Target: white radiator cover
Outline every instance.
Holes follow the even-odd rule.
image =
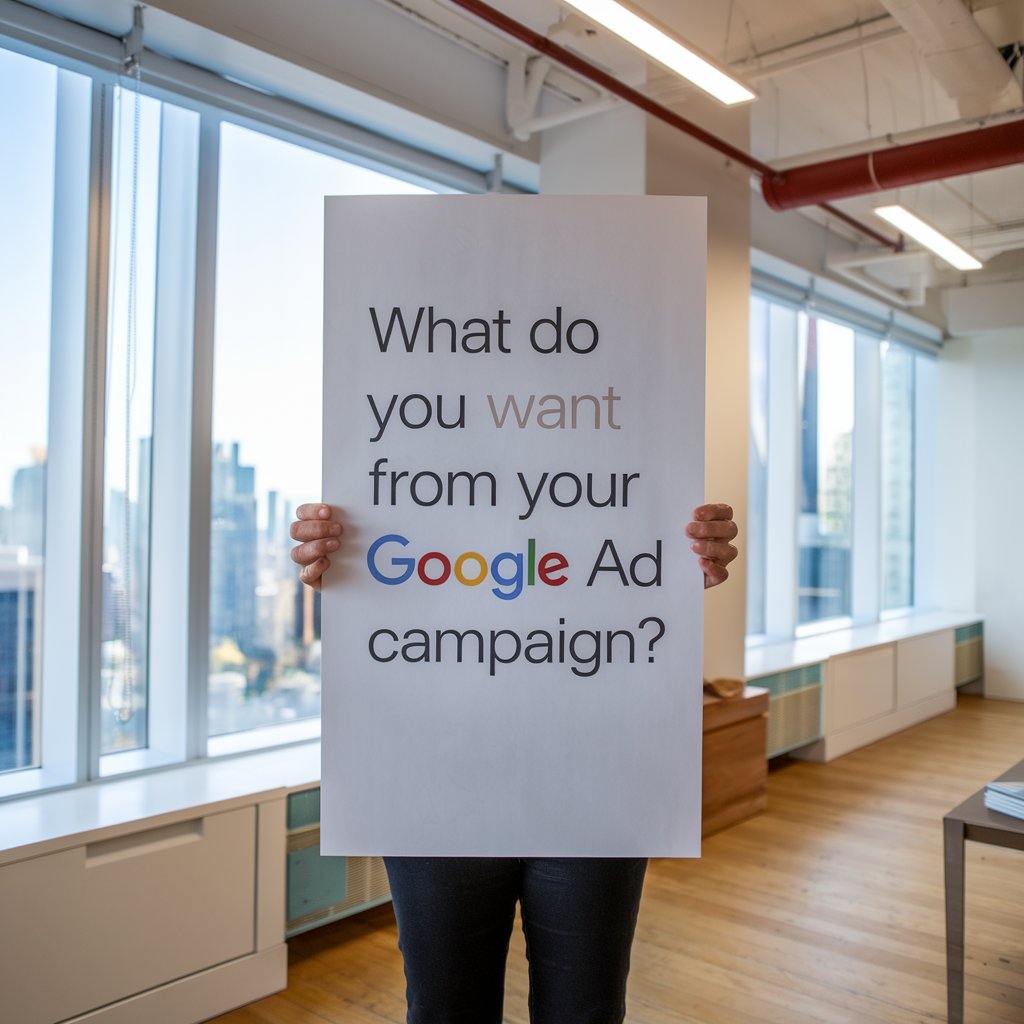
[[[954,708],[956,700],[955,682],[954,630],[949,628],[872,646],[827,658],[823,697],[825,730],[822,740],[792,752],[794,757],[816,761],[827,761]]]
[[[0,858],[0,903],[5,919],[18,925],[0,930],[0,987],[3,1019],[22,1024],[135,1024],[194,1024],[287,986],[287,952],[284,942],[285,799],[282,793],[196,807],[4,852]]]

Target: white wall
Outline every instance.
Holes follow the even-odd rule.
[[[937,549],[943,570],[936,576],[933,603],[952,610],[976,610],[977,600],[975,571],[977,542],[975,526],[976,482],[976,433],[974,341],[964,338],[953,338],[944,343],[938,362],[938,409],[936,446],[940,454],[937,502]]]
[[[973,608],[985,617],[985,695],[1024,701],[1024,532],[1017,519],[1024,506],[1024,327],[948,341],[940,360],[940,389],[943,515],[940,549],[945,579],[944,602],[952,608]]]
[[[645,172],[646,116],[634,108],[624,104],[618,108],[549,130],[542,135],[541,146],[540,192],[547,194],[643,195],[647,178]]]

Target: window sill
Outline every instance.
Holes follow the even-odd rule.
[[[878,622],[802,637],[782,643],[768,643],[747,648],[745,656],[745,678],[752,679],[826,661],[828,658],[918,635],[961,626],[980,621],[982,616],[971,612],[919,611],[896,618],[887,618]]]
[[[321,733],[321,718],[315,717],[289,723],[225,734],[209,738],[207,746],[207,755],[211,758],[256,751],[272,746],[279,746],[310,741],[319,741]]]
[[[0,864],[103,838],[104,833],[136,822],[198,809],[208,814],[253,802],[253,798],[318,785],[320,778],[320,745],[319,740],[267,751],[176,766],[126,778],[115,778],[39,795],[30,795],[0,804]]]

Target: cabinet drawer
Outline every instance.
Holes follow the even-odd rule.
[[[954,685],[954,633],[952,629],[898,641],[897,649],[898,706],[902,708],[928,698],[953,691]]]
[[[826,712],[828,719],[828,731],[835,732],[895,710],[895,657],[892,645],[885,645],[830,659],[828,666],[828,685],[826,697]]]
[[[0,970],[5,1018],[24,1024],[49,1024],[254,951],[256,809],[247,807],[136,832],[5,866],[0,869],[0,902],[6,927],[0,930]]]

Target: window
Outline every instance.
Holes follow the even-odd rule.
[[[82,310],[71,312],[85,291],[90,82],[88,78],[32,57],[0,49],[0,94],[18,101],[0,104],[0,286],[0,356],[6,371],[0,375],[0,771],[19,779],[42,767],[45,749],[52,783],[66,782],[72,770],[66,750],[76,726],[76,676],[68,676],[67,640],[75,641],[74,629],[62,634],[63,623],[77,619],[75,510],[79,502],[81,442],[81,395],[75,391],[83,351]],[[62,566],[58,585],[51,585],[47,565]],[[70,451],[77,441],[77,459]]]
[[[159,188],[160,102],[119,87],[113,98],[114,113],[111,260],[104,420],[105,426],[103,549],[102,560],[101,722],[103,754],[147,746],[147,670],[150,479],[151,473],[155,286],[156,270],[157,204]]]
[[[804,313],[799,318],[799,367],[798,399],[801,411],[800,447],[801,455],[801,490],[799,514],[799,559],[798,624],[804,624],[851,615],[851,561],[853,540],[854,348],[853,330]]]
[[[188,415],[175,415],[188,392],[184,381],[190,324],[182,313],[190,308],[194,281],[187,277],[196,245],[195,208],[199,114],[143,93],[130,78],[111,88],[111,170],[105,381],[102,421],[104,434],[99,685],[100,773],[106,775],[184,758],[183,728],[187,670],[170,652],[185,647],[184,628],[167,606],[175,585],[169,561],[181,562],[185,540],[165,523],[169,517],[187,518],[187,487],[168,485],[180,452],[187,449]]]
[[[889,611],[914,605],[915,433],[915,358],[908,350],[884,341],[881,345],[881,521],[882,611]]]
[[[319,733],[319,602],[298,584],[287,529],[295,504],[319,497],[323,195],[328,194],[486,190],[486,175],[188,67],[177,86],[172,62],[165,60],[159,90],[132,76],[100,46],[77,64],[18,41],[0,41],[0,94],[19,101],[0,105],[0,441],[0,798]],[[75,28],[34,11],[33,39],[44,20],[58,41]]]
[[[768,503],[769,367],[770,303],[756,294],[751,300],[750,319],[750,408],[748,458],[748,507],[746,541],[747,567],[747,632],[758,636],[767,632],[765,598],[765,577],[767,562],[767,509]]]
[[[915,459],[921,442],[931,431],[916,395],[933,377],[919,372],[929,356],[859,327],[756,293],[751,300],[749,495],[747,639],[782,639],[868,621],[920,605],[915,545],[920,507]]]
[[[216,309],[210,563],[209,737],[319,716],[319,595],[300,585],[290,555],[289,526],[296,504],[319,498],[321,465],[320,375],[322,354],[323,202],[324,195],[427,192],[426,188],[229,123],[221,125]]]
[[[0,771],[35,766],[39,758],[38,721],[41,669],[42,593],[44,581],[44,523],[47,465],[52,254],[57,68],[0,50],[0,94],[23,96],[24,102],[0,104],[0,149],[4,154],[3,187],[0,191],[0,267],[0,357],[6,367],[18,366],[18,373],[0,373]]]

